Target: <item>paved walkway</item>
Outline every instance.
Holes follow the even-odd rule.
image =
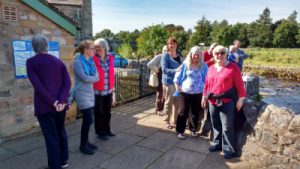
[[[90,134],[91,142],[96,144],[98,148],[97,152],[91,156],[80,153],[78,148],[80,139],[80,133],[81,119],[67,125],[67,131],[69,138],[70,159],[69,159],[70,169],[167,169],[215,169],[238,168],[244,169],[250,168],[247,162],[240,161],[239,159],[234,159],[225,161],[220,153],[208,153],[209,142],[207,138],[199,137],[195,138],[189,137],[185,140],[180,140],[177,138],[174,130],[167,130],[163,128],[162,117],[154,115],[154,96],[150,96],[124,105],[119,106],[113,109],[112,122],[112,129],[117,135],[108,141],[101,141],[95,136],[93,128]],[[43,136],[39,133],[0,144],[0,169],[44,169],[47,165],[46,150],[44,144]]]

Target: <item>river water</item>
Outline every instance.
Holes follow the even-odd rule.
[[[273,104],[279,107],[285,107],[291,109],[296,114],[300,114],[300,84],[299,82],[283,80],[278,79],[274,78],[270,78],[260,77],[260,93],[263,97],[263,101],[269,104]]]

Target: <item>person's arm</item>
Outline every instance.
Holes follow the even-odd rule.
[[[32,85],[35,90],[35,91],[40,97],[44,99],[46,103],[50,105],[54,105],[57,101],[55,97],[54,98],[48,90],[47,90],[41,82],[32,65],[31,66],[31,62],[27,61],[26,63],[27,73],[29,79]]]
[[[151,70],[157,73],[159,72],[159,64],[160,66],[161,55],[156,55],[152,60],[148,62],[147,67]]]
[[[74,73],[83,81],[89,83],[93,83],[98,81],[99,79],[99,75],[96,69],[96,74],[93,76],[89,76],[84,73],[84,70],[82,65],[80,61],[76,60],[75,61],[73,65]]]
[[[176,72],[176,69],[172,69],[168,68],[168,56],[165,54],[162,56],[161,63],[162,72],[168,75],[170,75]]]
[[[182,79],[182,75],[183,76],[181,72],[183,71],[181,71],[182,69],[182,64],[177,70],[175,74],[173,82],[174,82],[175,89],[179,92],[183,91],[181,90],[181,86],[179,84],[179,79]]]
[[[62,75],[63,81],[60,94],[59,99],[59,103],[66,103],[68,102],[68,98],[69,92],[71,88],[71,82],[70,77],[65,65],[62,62]]]
[[[240,57],[242,57],[244,59],[249,56],[245,53],[244,52],[243,50],[239,49],[239,53]]]
[[[236,70],[234,70],[234,74],[233,79],[234,77],[233,81],[234,79],[234,85],[237,90],[238,96],[238,100],[236,104],[236,107],[238,111],[242,108],[244,99],[245,99],[246,95],[246,89],[245,91],[244,83],[242,79],[241,73],[238,67],[235,67]]]

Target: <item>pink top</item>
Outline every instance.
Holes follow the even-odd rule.
[[[246,93],[244,85],[239,67],[235,64],[231,62],[229,64],[225,66],[218,72],[215,66],[211,66],[209,67],[203,92],[204,97],[207,93],[220,94],[221,94],[227,91],[233,87],[237,88],[238,97],[245,97]],[[232,100],[231,99],[223,98],[220,100],[224,103],[228,103]],[[216,99],[212,98],[208,100],[211,104],[215,105],[216,101]]]

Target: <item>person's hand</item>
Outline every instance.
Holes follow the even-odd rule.
[[[57,112],[63,111],[64,110],[66,105],[68,104],[64,103],[59,103],[61,104],[57,104],[56,109]]]
[[[56,109],[58,102],[58,100],[56,100],[53,105]]]
[[[201,102],[201,104],[202,108],[206,108],[207,104],[207,102],[205,98],[203,98]]]
[[[113,92],[112,99],[112,106],[115,106],[116,102],[115,92]]]
[[[175,88],[179,93],[182,92],[181,86],[180,88],[179,86],[176,82],[175,84]]]
[[[236,107],[239,112],[240,110],[241,109],[243,105],[244,97],[240,98],[239,98],[236,104]]]

